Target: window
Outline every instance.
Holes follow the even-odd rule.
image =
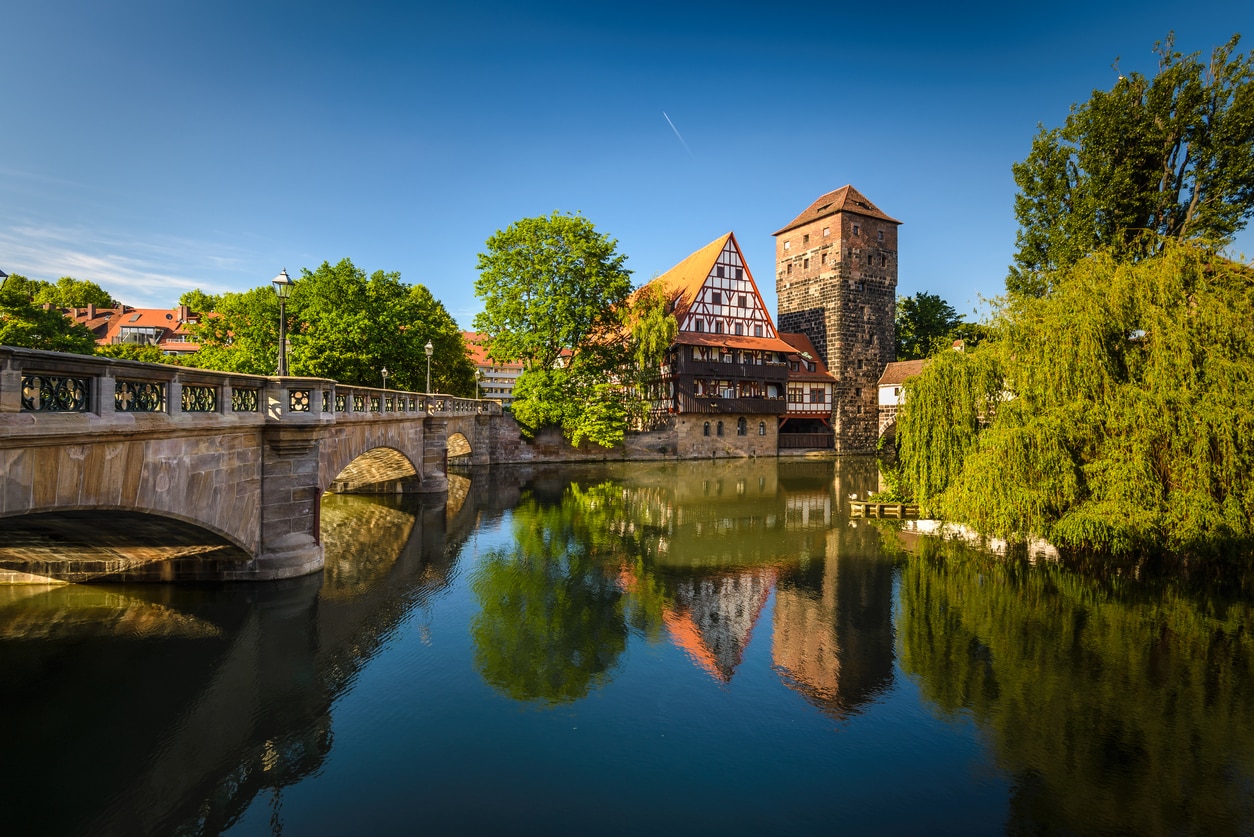
[[[854,290],[861,291],[865,290],[865,283],[862,281],[858,281],[854,283]]]
[[[760,325],[754,325],[754,337],[763,337],[763,327]]]
[[[738,322],[735,325],[735,333],[738,337],[743,335],[743,324]]]
[[[699,319],[695,323],[695,331],[699,333],[704,331],[704,322]]]
[[[723,323],[720,319],[714,322],[714,333],[719,334],[723,333]]]
[[[861,398],[862,394],[862,389],[860,388],[855,388],[854,391],[855,398]]]
[[[893,396],[895,397],[899,397],[901,393],[901,387],[894,387],[893,392]]]
[[[707,437],[710,436],[710,422],[706,421],[703,427],[703,435]]]
[[[783,245],[783,249],[785,250],[789,250],[790,248],[790,241],[786,240]]]
[[[735,278],[740,281],[743,277],[743,270],[738,267],[735,270]]]
[[[880,230],[877,234],[878,239],[881,243],[884,239],[884,235],[882,230]]]
[[[716,306],[722,305],[722,296],[720,292],[713,292],[711,295],[711,303]]]
[[[787,264],[787,273],[791,275],[792,271],[793,266],[791,262]]]
[[[822,231],[822,235],[825,237],[829,236],[830,228],[828,227],[824,227]]]
[[[863,361],[862,359],[858,359],[856,363],[856,368],[859,369],[863,369]]]
[[[808,270],[809,264],[809,259],[807,258],[803,260],[803,269]]]
[[[857,236],[860,232],[860,227],[858,224],[854,224],[853,227],[853,234]]]
[[[821,255],[821,264],[826,264],[827,262],[827,254],[825,253]]]
[[[717,422],[717,436],[721,437],[724,436],[724,425],[721,420]]]
[[[737,436],[743,436],[747,435],[747,422],[744,417],[740,417],[737,422]]]
[[[758,435],[762,436],[766,435],[766,427],[764,421],[760,421],[758,429]],[[760,479],[760,488],[761,486],[761,477]]]
[[[804,234],[803,237],[803,244],[808,244],[809,242],[809,238],[810,238],[809,234]]]
[[[810,402],[813,404],[826,404],[825,390],[821,388],[812,388],[810,392]]]
[[[747,308],[747,299],[746,295],[738,295],[738,306],[742,308]]]

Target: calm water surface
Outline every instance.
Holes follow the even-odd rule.
[[[0,705],[4,719],[0,827],[9,834],[659,833],[664,834],[1254,833],[1254,613],[1243,598],[988,556],[847,517],[847,495],[876,487],[873,462],[750,462],[513,469],[455,476],[447,506],[328,496],[322,518],[328,565],[323,576],[262,585],[0,588]]]

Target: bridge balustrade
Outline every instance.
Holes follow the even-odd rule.
[[[427,394],[339,384],[329,379],[246,375],[160,364],[0,347],[0,413],[59,414],[208,415],[263,416],[267,422],[334,422],[337,417],[368,418],[429,416],[501,415],[499,403],[440,394]]]

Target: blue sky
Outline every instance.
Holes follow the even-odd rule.
[[[679,3],[334,3],[7,0],[0,9],[4,48],[0,71],[0,269],[46,280],[65,275],[96,281],[129,305],[168,306],[193,286],[215,293],[264,285],[277,273],[350,257],[361,269],[399,271],[406,282],[426,284],[466,329],[480,307],[473,291],[476,257],[488,235],[521,217],[576,210],[617,240],[639,284],[730,229],[735,232],[766,301],[774,310],[774,233],[823,192],[851,183],[901,222],[899,293],[937,292],[965,314],[1001,291],[1014,246],[1012,163],[1026,156],[1038,122],[1060,125],[1070,105],[1115,82],[1114,59],[1125,70],[1154,71],[1152,44],[1174,29],[1179,50],[1204,52],[1242,31],[1244,50],[1254,47],[1254,4],[1242,2],[1108,4],[1063,1],[1040,5]],[[1234,249],[1254,256],[1254,235],[1246,231]]]

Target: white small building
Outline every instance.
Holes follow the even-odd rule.
[[[889,427],[895,425],[898,409],[904,400],[903,387],[906,380],[919,374],[927,362],[926,360],[888,362],[878,381],[879,436],[882,436]]]

